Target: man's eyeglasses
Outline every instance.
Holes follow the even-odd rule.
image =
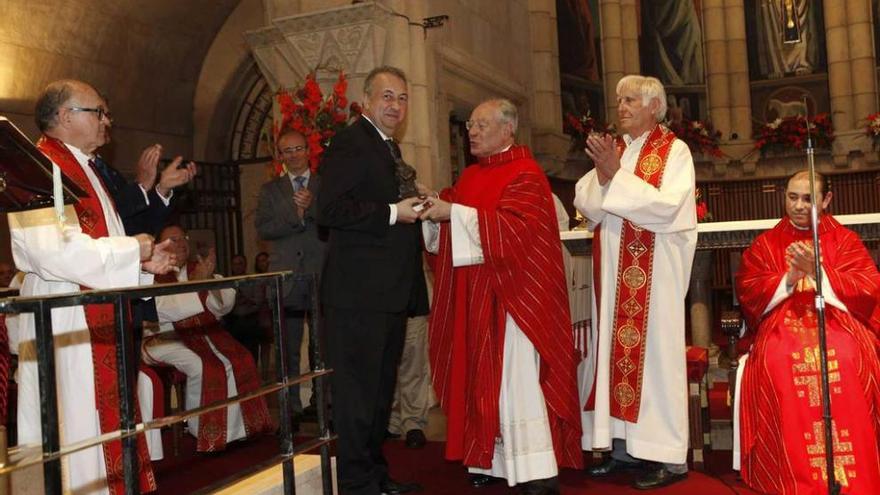
[[[299,146],[294,146],[285,148],[280,151],[284,154],[286,154],[299,153],[308,150],[308,146],[304,145],[297,145]]]
[[[110,112],[103,108],[98,107],[94,108],[80,107],[69,107],[70,110],[75,111],[96,113],[99,121],[103,120],[106,117],[108,121],[112,121],[112,116]]]
[[[484,121],[479,121],[469,120],[465,122],[466,129],[470,131],[475,128],[482,132],[484,131],[491,125],[490,122]]]
[[[187,235],[183,235],[185,236],[170,236],[165,239],[169,240],[173,243],[184,242],[190,241],[190,237]]]

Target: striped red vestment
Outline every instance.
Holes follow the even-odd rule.
[[[581,428],[576,377],[577,357],[571,325],[559,235],[550,189],[543,172],[525,146],[514,146],[509,150],[467,168],[453,188],[444,192],[444,199],[477,209],[484,262],[478,265],[452,268],[449,224],[441,226],[440,250],[435,275],[435,294],[430,326],[430,355],[435,389],[447,416],[447,458],[464,462],[468,466],[490,468],[496,440],[499,435],[499,396],[501,384],[506,314],[510,315],[535,347],[541,358],[540,383],[545,399],[556,458],[560,467],[582,467]]]
[[[797,286],[791,295],[764,314],[788,268],[785,249],[794,241],[809,241],[812,233],[794,228],[788,219],[783,219],[777,226],[761,235],[743,255],[740,271],[736,276],[737,293],[751,328],[758,329],[744,372],[741,386],[740,425],[742,478],[752,487],[767,493],[792,494],[826,494],[825,452],[819,365],[818,337],[813,288]],[[857,235],[841,226],[833,217],[823,216],[820,227],[823,268],[835,296],[849,311],[843,311],[829,303],[826,307],[826,323],[836,476],[846,494],[880,493],[880,416],[877,411],[880,406],[880,364],[877,353],[877,339],[865,325],[878,302],[880,275]]]

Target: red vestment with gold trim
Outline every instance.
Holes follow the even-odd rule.
[[[736,277],[737,293],[750,326],[757,334],[744,369],[741,386],[740,427],[742,477],[747,484],[764,492],[786,494],[825,494],[827,489],[816,313],[814,309],[815,284],[797,283],[791,295],[765,313],[787,272],[786,248],[795,241],[811,241],[811,231],[797,229],[785,218],[772,229],[762,234],[744,254],[740,270]],[[846,494],[880,494],[880,456],[877,451],[880,440],[880,366],[875,335],[866,326],[878,302],[880,276],[866,249],[856,234],[842,226],[832,216],[822,216],[819,231],[823,271],[836,299],[843,303],[849,311],[844,311],[830,302],[826,304],[826,325],[836,476]],[[826,301],[832,301],[827,288]]]

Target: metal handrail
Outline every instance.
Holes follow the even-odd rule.
[[[10,450],[16,460],[0,466],[0,475],[38,464],[43,464],[45,493],[62,493],[60,460],[66,455],[112,441],[122,441],[125,488],[125,494],[139,494],[138,472],[135,436],[149,430],[184,421],[188,418],[271,393],[280,392],[279,403],[280,414],[279,431],[281,452],[277,458],[282,465],[285,493],[294,493],[293,457],[305,447],[293,448],[293,414],[289,386],[313,379],[318,413],[319,436],[308,450],[320,447],[323,493],[332,494],[332,473],[328,444],[335,438],[329,432],[323,379],[333,371],[326,370],[319,346],[314,346],[311,361],[314,371],[300,376],[288,376],[286,353],[300,351],[288,348],[287,338],[282,329],[282,282],[296,280],[308,282],[312,290],[309,310],[313,316],[309,337],[319,343],[320,327],[317,278],[314,274],[293,274],[287,271],[255,275],[107,290],[91,290],[74,293],[0,299],[0,313],[34,313],[42,423],[42,454],[32,454],[39,447],[25,446]],[[267,282],[273,287],[274,298],[270,298],[273,328],[276,341],[276,369],[278,382],[263,386],[256,390],[175,415],[135,424],[133,370],[129,349],[131,345],[130,323],[124,316],[129,300],[250,285]],[[55,382],[55,362],[51,312],[53,308],[108,303],[114,303],[120,407],[120,430],[101,434],[97,437],[61,447],[58,429],[58,415]],[[233,475],[230,479],[242,479]]]

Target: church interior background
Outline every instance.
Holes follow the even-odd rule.
[[[182,193],[180,221],[197,236],[217,245],[221,269],[234,252],[243,252],[250,261],[263,248],[253,226],[258,190],[273,172],[269,135],[279,111],[275,95],[279,89],[299,87],[312,72],[326,94],[343,71],[348,79],[347,99],[360,102],[363,79],[372,67],[383,64],[397,65],[409,75],[410,115],[399,137],[404,158],[417,169],[419,180],[435,190],[450,185],[470,161],[464,123],[478,102],[493,95],[511,99],[520,109],[518,141],[529,145],[549,176],[554,190],[572,214],[573,184],[592,166],[581,149],[584,131],[614,125],[616,118],[615,85],[624,74],[639,73],[659,77],[669,93],[670,125],[690,135],[700,191],[715,222],[780,217],[783,178],[804,167],[803,128],[794,125],[809,114],[818,132],[816,156],[819,170],[829,175],[835,192],[835,214],[880,212],[880,117],[876,121],[880,54],[880,0],[377,0],[154,0],[150,2],[82,0],[0,1],[0,111],[34,140],[38,135],[33,119],[34,99],[48,82],[62,78],[83,79],[105,93],[113,112],[113,141],[104,152],[119,169],[131,173],[142,148],[156,142],[163,144],[167,159],[179,154],[202,163],[198,179]],[[694,343],[712,347],[724,341],[712,335],[721,311],[731,305],[730,266],[740,251],[721,248],[699,254],[694,276],[691,315],[705,320],[705,332],[693,334]],[[11,259],[6,226],[0,230],[0,259]],[[877,260],[877,244],[869,244]]]

